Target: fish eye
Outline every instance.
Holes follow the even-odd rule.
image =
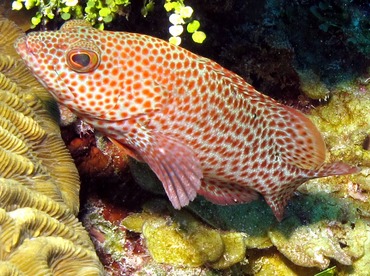
[[[67,53],[66,58],[67,64],[72,70],[77,72],[80,73],[85,73],[90,72],[94,70],[99,66],[100,62],[100,58],[98,54],[94,51],[85,49],[72,49]]]

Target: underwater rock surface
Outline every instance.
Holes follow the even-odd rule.
[[[103,275],[103,269],[88,234],[76,217],[79,210],[79,177],[75,166],[61,138],[58,125],[47,110],[54,102],[48,94],[28,71],[16,53],[13,47],[14,40],[24,33],[15,24],[0,16],[0,179],[0,275]]]

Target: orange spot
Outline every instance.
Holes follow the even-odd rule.
[[[134,75],[134,71],[130,70],[128,70],[127,73],[127,77],[132,77]],[[132,79],[126,79],[126,81],[132,81]]]
[[[192,135],[193,131],[193,130],[194,129],[190,128],[186,130],[186,134],[188,135]]]
[[[181,86],[182,84],[182,80],[183,79],[179,78],[177,79],[176,80],[176,86]]]
[[[146,58],[142,60],[142,64],[145,66],[149,66],[150,63],[149,60]]]
[[[170,68],[174,70],[176,67],[176,63],[172,62],[171,62],[169,66]]]
[[[158,63],[162,63],[163,61],[163,56],[158,56],[156,59],[157,64]]]
[[[131,106],[129,110],[131,114],[132,113],[136,113],[138,110],[136,106]]]
[[[112,69],[110,73],[115,76],[119,74],[119,69],[116,67]]]
[[[109,60],[109,59],[107,55],[103,55],[101,58],[101,61],[106,62]]]
[[[133,84],[133,88],[136,90],[140,90],[142,87],[141,83],[137,83],[139,82]]]
[[[164,74],[163,73],[163,67],[158,67],[157,69],[157,73],[160,75]]]
[[[116,44],[115,47],[117,50],[118,51],[122,51],[123,48],[120,44]]]
[[[149,72],[150,71],[145,70],[145,72],[144,70],[142,74],[144,79],[148,79],[150,75]]]
[[[127,61],[127,65],[129,68],[134,66],[134,61],[131,59]]]
[[[142,92],[147,98],[151,98],[154,97],[154,93],[149,89],[143,89]]]
[[[146,101],[143,106],[145,109],[151,109],[152,105],[150,101]]]
[[[135,102],[138,104],[144,103],[142,102],[144,101],[143,98],[139,97],[135,99]]]
[[[179,57],[181,60],[185,59],[185,54],[182,52],[179,53]]]

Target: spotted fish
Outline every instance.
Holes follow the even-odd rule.
[[[309,179],[328,176],[354,173],[359,170],[343,163],[324,164],[326,148],[322,137],[311,121],[300,112],[277,102],[269,97],[260,93],[239,76],[214,62],[157,38],[135,33],[102,31],[92,28],[86,21],[74,20],[66,23],[57,31],[34,32],[17,40],[15,47],[34,75],[53,95],[58,102],[66,106],[82,119],[123,147],[135,158],[148,164],[161,181],[172,204],[176,209],[185,206],[199,194],[214,203],[224,205],[249,202],[258,198],[261,193],[278,220],[282,219],[285,205],[298,186]]]

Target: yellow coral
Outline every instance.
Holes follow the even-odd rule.
[[[224,232],[207,227],[193,217],[185,211],[181,211],[176,213],[174,217],[165,217],[145,212],[128,216],[123,221],[123,225],[128,229],[132,231],[141,232],[145,238],[147,247],[151,255],[156,262],[179,266],[198,267],[207,264],[216,269],[225,269],[241,261],[245,258],[246,247],[244,235],[242,233],[230,232]]]
[[[0,275],[103,275],[103,270],[87,233],[76,217],[79,209],[79,179],[77,171],[69,154],[60,136],[58,125],[46,109],[53,101],[51,97],[27,70],[13,49],[13,42],[22,32],[10,21],[0,17],[0,158]]]
[[[308,97],[312,99],[320,100],[324,100],[328,98],[330,93],[330,92],[323,82],[321,82],[319,76],[315,74],[312,70],[307,70],[303,71],[298,71],[298,72],[300,79],[300,87],[303,93]]]

